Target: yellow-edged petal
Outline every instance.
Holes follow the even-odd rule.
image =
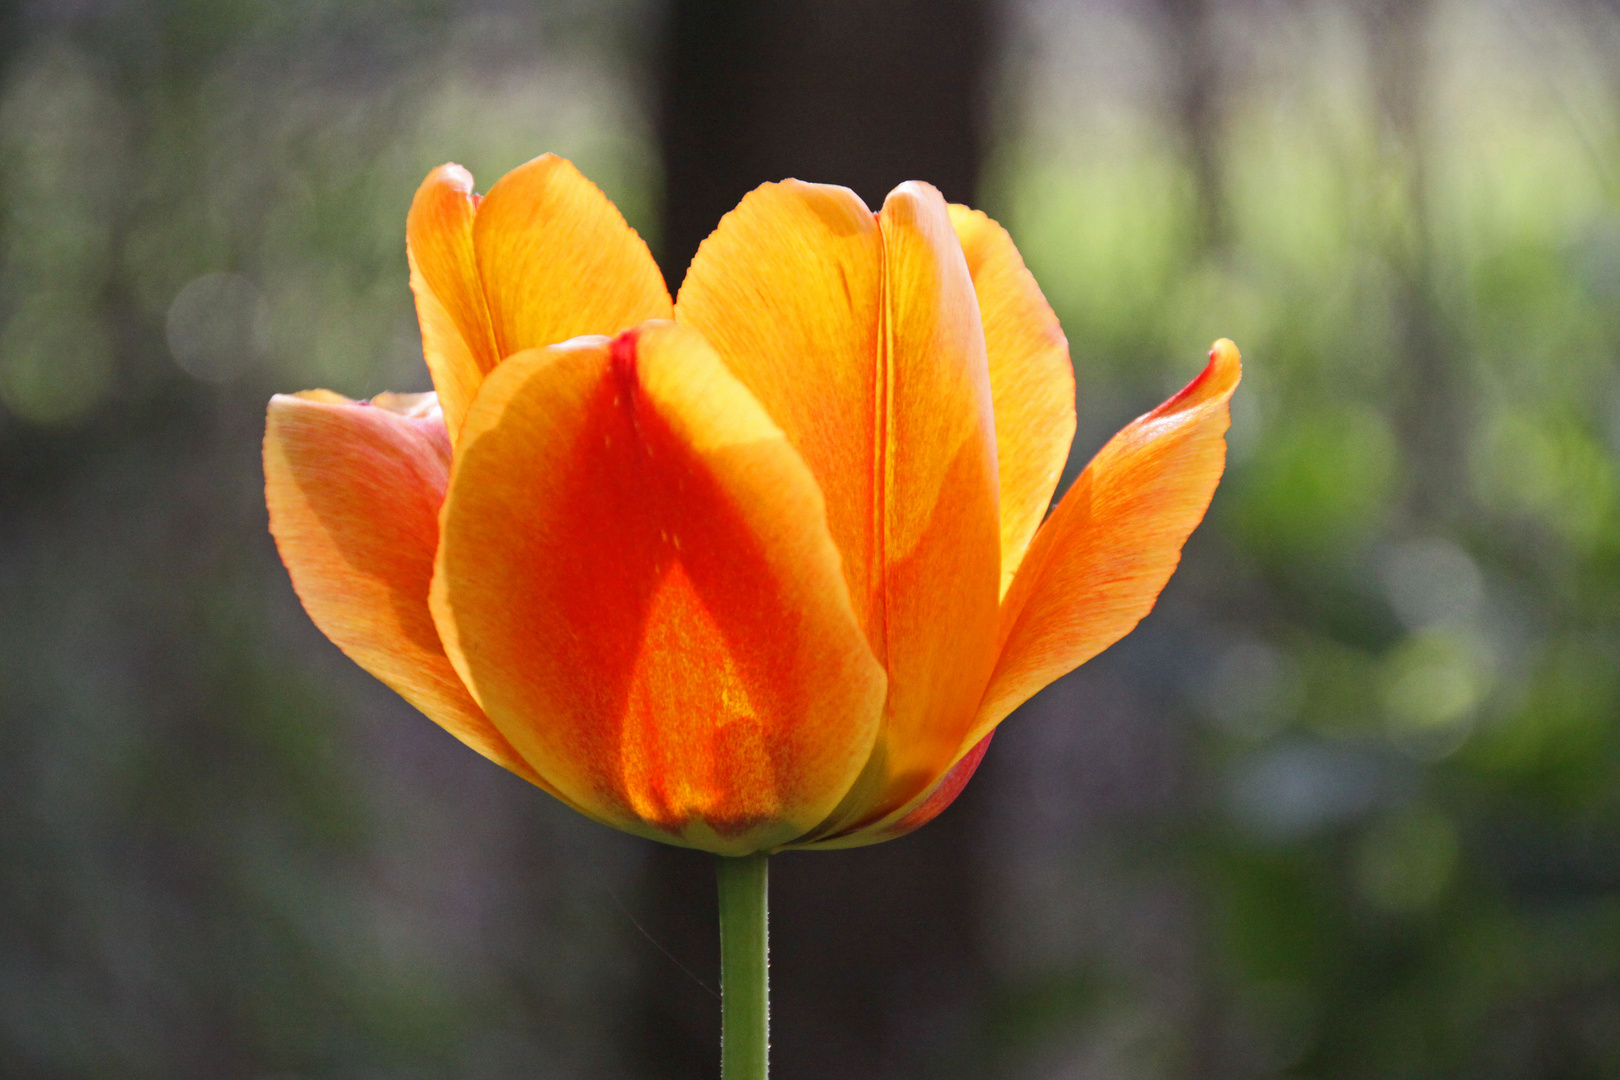
[[[629,831],[729,854],[773,848],[804,833],[836,806],[871,753],[886,683],[853,615],[816,481],[776,425],[697,332],[654,321],[613,341],[589,338],[508,358],[486,381],[464,428],[445,510],[431,606],[451,658],[496,726],[560,789],[601,818]]]
[[[1068,454],[1075,430],[1074,377],[1067,341],[1056,318],[1005,229],[981,212],[954,203],[950,208],[952,223],[960,240],[978,300],[984,331],[994,409],[999,473],[1001,548],[1001,591],[1004,596],[1030,542],[1045,515]]]
[[[522,350],[553,345],[584,334],[614,334],[649,318],[671,318],[672,306],[666,285],[644,242],[625,221],[615,206],[566,159],[547,154],[516,168],[500,179],[480,203],[473,230],[476,262],[490,313],[497,355],[502,359]]]
[[[452,440],[456,438],[467,410],[485,374],[499,362],[474,258],[473,226],[478,204],[472,175],[459,165],[447,164],[433,170],[418,189],[407,218],[407,252],[412,290],[415,296],[425,357]]]
[[[357,403],[324,390],[295,396],[277,395],[270,402],[263,448],[270,528],[296,591],[312,620],[344,653],[474,750],[544,788],[551,790],[492,725],[469,694],[447,658],[427,606],[439,530],[438,517],[446,485],[450,452],[445,426],[432,395],[381,395],[374,404]]]
[[[973,730],[963,747],[969,747],[1038,690],[1093,657],[1130,632],[1151,609],[1179,561],[1181,549],[1206,512],[1224,468],[1230,398],[1242,374],[1237,347],[1223,338],[1212,348],[1206,369],[1176,396],[1124,428],[1092,460],[1039,531],[1003,605],[1001,654]]]

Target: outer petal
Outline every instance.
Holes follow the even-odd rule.
[[[1205,371],[1179,394],[1123,430],[1091,462],[1040,530],[1002,606],[1001,631],[1004,644],[992,681],[955,762],[922,793],[884,817],[799,846],[827,848],[856,847],[892,839],[928,823],[956,799],[982,760],[997,724],[1032,694],[1122,638],[1147,614],[1179,560],[1180,549],[1205,512],[1224,466],[1227,404],[1241,374],[1237,348],[1224,339],[1216,343]]]
[[[612,334],[650,318],[670,318],[673,308],[663,279],[643,240],[629,227],[613,204],[567,160],[547,154],[516,168],[497,182],[481,203],[473,228],[476,262],[491,316],[497,357],[503,358],[522,350],[555,344],[585,334]]]
[[[952,204],[951,218],[972,276],[983,323],[994,408],[999,471],[1001,544],[1001,592],[1004,596],[1030,542],[1045,515],[1068,454],[1075,429],[1074,376],[1067,343],[1058,322],[1006,231],[982,212]]]
[[[872,624],[871,607],[882,575],[876,545],[877,413],[884,242],[876,219],[859,197],[846,188],[789,180],[750,191],[698,250],[680,290],[676,319],[701,331],[785,433],[810,468],[826,496],[828,525],[843,557],[843,570],[862,627]]]
[[[776,847],[807,831],[839,802],[870,753],[884,697],[885,680],[853,616],[819,492],[808,469],[761,407],[698,333],[666,323],[650,323],[612,342],[591,338],[511,357],[487,380],[466,424],[447,501],[432,604],[449,653],[495,724],[568,795],[612,824],[656,838],[732,854]]]
[[[459,165],[447,164],[432,170],[417,192],[407,219],[407,253],[426,359],[453,440],[484,376],[499,360],[474,259],[473,225],[478,205],[471,174]]]
[[[1180,393],[1125,428],[1096,455],[1042,527],[1002,606],[1002,651],[973,730],[963,747],[970,747],[1036,691],[1090,659],[1127,634],[1148,613],[1176,567],[1182,546],[1204,515],[1224,469],[1229,400],[1242,374],[1238,349],[1224,338],[1212,348],[1208,367]]]
[[[982,761],[994,734],[992,730],[948,770],[905,812],[829,839],[793,846],[822,849],[844,849],[865,846],[900,837],[930,822],[951,805],[964,789]]]
[[[551,790],[494,727],[468,693],[445,655],[427,604],[450,452],[445,426],[431,395],[382,395],[375,405],[353,402],[324,390],[297,396],[276,395],[269,406],[263,457],[270,528],[297,592],[312,620],[343,652],[473,749],[534,783]]]

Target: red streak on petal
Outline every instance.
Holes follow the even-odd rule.
[[[634,424],[637,398],[640,390],[637,353],[639,328],[633,328],[623,332],[613,340],[610,346],[610,366],[618,393],[619,402]]]

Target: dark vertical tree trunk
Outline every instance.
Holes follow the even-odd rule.
[[[990,25],[986,0],[780,0],[766,4],[729,0],[676,0],[669,14],[661,132],[666,184],[662,259],[666,275],[676,287],[696,246],[744,193],[761,183],[791,177],[850,186],[875,209],[892,186],[909,179],[927,179],[954,201],[967,201],[974,195],[980,150],[979,118]]]
[[[748,190],[787,177],[848,185],[875,209],[892,187],[910,178],[933,182],[952,202],[973,200],[980,156],[979,118],[991,27],[987,0],[779,0],[675,0],[668,14],[661,134],[667,188],[659,258],[673,290],[700,242]],[[779,856],[772,865],[773,1074],[779,1078],[945,1074],[947,1061],[960,1058],[962,1036],[984,985],[968,846],[976,801],[968,796],[921,833],[871,850]],[[648,947],[637,1031],[647,1074],[673,1080],[718,1076],[718,1004],[692,978]],[[704,981],[718,970],[714,872],[710,857],[662,847],[650,857],[645,895],[649,933]]]

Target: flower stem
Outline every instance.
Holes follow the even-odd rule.
[[[766,854],[718,858],[718,879],[721,955],[722,1013],[722,1080],[767,1080],[769,1040],[768,972],[768,873]]]

